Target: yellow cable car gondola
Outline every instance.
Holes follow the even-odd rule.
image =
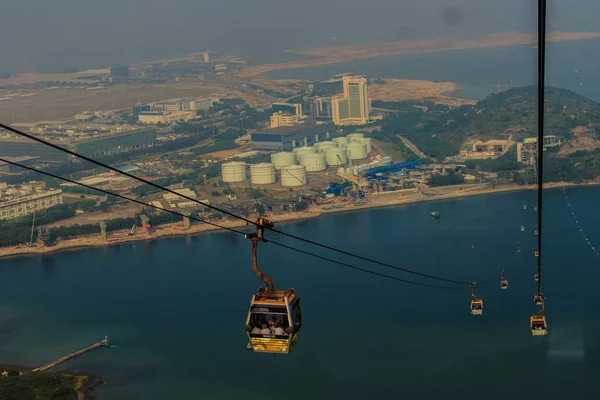
[[[476,285],[476,281],[471,284],[472,293],[471,308],[471,314],[474,315],[482,315],[483,311],[483,301],[476,296],[474,292],[474,289]]]
[[[544,303],[542,300],[541,309],[538,313],[531,316],[530,319],[530,328],[533,336],[543,336],[547,335],[547,327],[546,318],[544,314]]]
[[[273,281],[259,270],[257,259],[257,246],[259,241],[264,241],[264,229],[274,226],[265,218],[258,218],[257,233],[245,236],[252,240],[252,257],[254,274],[265,283],[265,287],[261,287],[256,295],[252,296],[246,321],[247,338],[249,342],[247,348],[255,352],[286,354],[290,352],[297,342],[301,326],[301,318],[300,299],[294,289],[280,290],[275,290]]]
[[[500,288],[504,290],[506,290],[508,287],[508,281],[505,279],[504,274],[504,270],[502,270],[501,275],[501,281]]]

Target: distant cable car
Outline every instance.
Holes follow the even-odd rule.
[[[523,223],[521,225],[521,231],[525,231],[525,227]]]
[[[525,202],[523,205],[523,209],[526,210],[527,209],[527,205]]]
[[[534,211],[538,212],[536,211],[538,211],[538,207],[536,205],[534,208]]]
[[[508,287],[508,282],[504,277],[504,270],[502,270],[501,275],[501,282],[500,287],[501,289],[506,290]]]
[[[534,255],[535,257],[539,257],[539,251],[537,250],[535,250]]]
[[[247,348],[255,352],[286,354],[290,352],[297,343],[301,325],[302,316],[300,306],[300,300],[294,289],[280,290],[275,290],[273,281],[259,270],[257,260],[257,246],[259,241],[264,241],[264,229],[272,227],[272,223],[263,218],[258,218],[257,233],[245,235],[252,240],[252,257],[254,274],[262,280],[266,286],[260,288],[258,293],[252,296],[246,321],[247,338],[249,342]]]
[[[542,305],[543,301],[544,301],[544,297],[540,294],[536,294],[534,297],[534,303],[537,305]]]
[[[531,316],[530,319],[530,328],[533,336],[543,336],[547,335],[547,325],[546,318],[544,314],[544,302],[542,301],[541,305],[541,309],[538,313]]]
[[[534,234],[537,235],[538,235],[539,232],[537,228],[534,230]]]
[[[471,284],[472,293],[471,308],[471,314],[474,315],[482,315],[483,311],[483,301],[476,296],[474,292],[474,289],[476,285],[476,282],[473,282],[473,284]]]
[[[534,279],[537,283],[539,280],[539,275],[537,272],[534,276]]]

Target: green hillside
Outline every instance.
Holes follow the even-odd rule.
[[[513,133],[518,138],[537,135],[537,89],[534,85],[510,90],[491,95],[473,106],[466,105],[447,112],[424,112],[417,109],[400,114],[394,114],[385,118],[382,129],[384,131],[404,135],[428,155],[441,159],[458,153],[463,142],[468,138],[477,137],[483,140],[498,138],[500,134],[507,132]],[[600,122],[600,104],[565,89],[550,88],[546,89],[546,121],[545,134],[561,136],[567,138],[571,137],[570,129],[579,126],[593,125]]]

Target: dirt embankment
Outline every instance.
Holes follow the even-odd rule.
[[[563,144],[563,145],[558,153],[561,156],[565,156],[580,151],[584,151],[588,152],[600,147],[600,140],[598,140],[595,130],[589,128],[584,126],[580,126],[570,130],[573,134],[573,139]]]
[[[477,101],[456,98],[446,95],[459,89],[458,85],[452,82],[435,82],[419,80],[407,80],[384,78],[385,84],[370,84],[368,89],[370,97],[374,100],[396,101],[417,100],[429,100],[441,104],[447,104],[452,106],[456,106],[464,104],[475,104]]]

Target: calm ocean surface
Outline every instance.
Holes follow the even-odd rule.
[[[481,49],[442,51],[401,55],[306,68],[277,71],[267,75],[272,78],[287,79],[307,79],[314,80],[327,79],[336,74],[351,72],[357,74],[365,74],[371,77],[385,77],[403,79],[419,79],[437,81],[450,81],[459,84],[461,90],[453,95],[479,100],[497,91],[496,84],[509,85],[502,89],[536,84],[537,52],[529,45]],[[600,40],[584,40],[572,42],[552,43],[547,47],[547,85],[569,89],[600,102],[600,82],[598,75],[600,68]]]
[[[489,280],[477,293],[485,302],[484,316],[469,315],[470,291],[423,289],[372,276],[265,244],[259,251],[261,267],[281,287],[295,287],[302,299],[304,325],[297,348],[288,356],[247,353],[244,327],[249,298],[260,282],[252,275],[249,242],[229,232],[59,253],[50,256],[0,260],[0,361],[7,363],[38,366],[109,336],[115,347],[98,349],[55,369],[76,370],[102,375],[108,382],[93,395],[100,400],[149,399],[264,399],[273,395],[290,399],[425,399],[512,398],[594,399],[600,370],[600,298],[596,286],[600,278],[599,259],[586,244],[575,225],[560,189],[544,192],[544,280],[550,336],[532,339],[527,320],[533,310],[535,260],[535,192],[517,192],[346,213],[281,225],[280,229],[412,269],[464,280]],[[590,239],[600,246],[600,188],[569,189],[571,203]],[[505,269],[510,289],[499,290],[500,270]],[[442,214],[440,221],[428,216],[434,209]],[[516,241],[524,251],[515,253]]]

